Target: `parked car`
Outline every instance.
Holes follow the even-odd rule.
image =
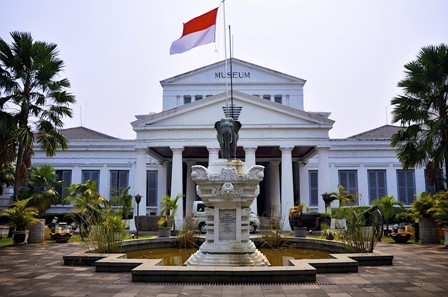
[[[205,204],[201,201],[194,201],[193,204],[193,214],[195,225],[197,225],[199,232],[205,234],[207,230],[205,211]],[[258,216],[255,213],[251,212],[250,217],[250,221],[249,232],[252,234],[256,232],[258,227],[260,224]]]

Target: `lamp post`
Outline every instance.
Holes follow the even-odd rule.
[[[135,196],[135,200],[137,204],[137,213],[135,225],[136,225],[136,232],[137,230],[136,234],[137,240],[139,237],[139,228],[138,224],[137,220],[138,222],[139,212],[139,204],[141,201],[142,196],[138,194],[136,195]]]

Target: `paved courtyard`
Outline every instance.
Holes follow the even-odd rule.
[[[358,296],[448,296],[448,251],[439,245],[430,245],[382,243],[377,246],[377,250],[394,255],[394,265],[379,267],[359,267],[359,273],[343,274],[318,274],[316,283],[283,284],[279,283],[263,284],[219,285],[181,283],[177,284],[147,283],[132,283],[130,273],[96,273],[92,267],[63,266],[62,256],[82,249],[77,243],[46,243],[23,246],[0,248],[0,296],[53,296],[138,297],[217,296],[329,296],[333,297]]]

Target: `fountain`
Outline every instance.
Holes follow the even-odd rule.
[[[187,260],[185,264],[189,266],[269,266],[269,260],[258,250],[250,239],[249,227],[250,205],[259,193],[259,184],[264,178],[264,167],[256,165],[246,169],[245,163],[240,160],[236,159],[236,143],[238,139],[238,134],[241,124],[231,118],[225,118],[216,123],[217,136],[221,149],[222,158],[211,162],[208,168],[200,165],[192,166],[192,178],[197,184],[197,193],[205,204],[207,230],[205,242],[201,245],[200,249]]]

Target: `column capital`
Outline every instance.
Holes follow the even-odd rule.
[[[279,160],[271,160],[270,163],[270,165],[279,166],[280,162]]]
[[[184,147],[170,147],[171,151],[174,153],[182,153],[184,149]]]
[[[290,145],[286,146],[280,146],[280,149],[282,153],[288,153],[292,152],[292,151],[294,148],[294,146]]]
[[[210,152],[219,152],[220,148],[216,147],[207,147],[207,150]]]
[[[243,148],[245,152],[251,151],[253,152],[257,150],[258,146],[244,146]]]
[[[135,147],[135,151],[138,153],[147,153],[148,148],[146,147]]]

